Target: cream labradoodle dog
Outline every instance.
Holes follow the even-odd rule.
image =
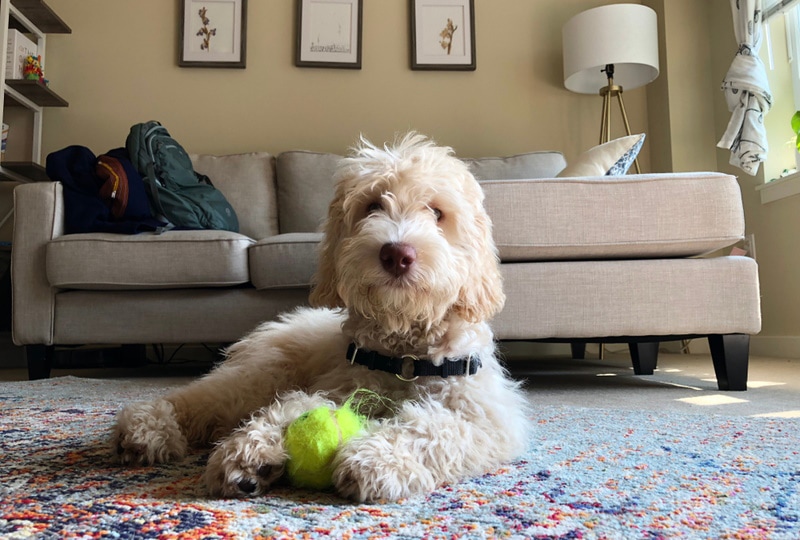
[[[438,486],[485,473],[520,455],[526,448],[528,422],[526,400],[517,382],[512,381],[498,361],[488,320],[502,308],[505,298],[489,219],[482,205],[483,192],[465,164],[453,156],[452,148],[439,147],[421,135],[410,133],[390,147],[378,148],[365,141],[338,167],[336,194],[329,209],[316,284],[310,299],[315,308],[302,308],[264,324],[227,350],[227,359],[208,375],[153,402],[134,404],[119,412],[113,438],[114,451],[123,464],[148,464],[180,459],[191,448],[213,444],[204,479],[211,493],[218,496],[252,496],[262,494],[282,475],[287,456],[283,446],[284,428],[304,412],[322,405],[340,406],[356,389],[366,388],[384,397],[385,408],[373,411],[366,428],[339,448],[333,463],[333,482],[338,494],[361,501],[393,500],[433,490]]]

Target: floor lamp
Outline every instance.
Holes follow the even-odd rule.
[[[630,135],[631,131],[622,96],[623,88],[632,89],[643,86],[655,79],[659,72],[657,15],[651,8],[638,4],[613,4],[584,11],[570,19],[563,27],[564,86],[575,93],[600,94],[603,98],[600,131],[600,144],[611,141],[611,119],[612,99],[617,98],[626,134]],[[637,159],[635,165],[637,173],[641,173]]]
[[[564,25],[562,34],[563,42],[564,86],[570,91],[587,94],[598,94],[603,97],[601,115],[599,144],[611,141],[611,119],[612,99],[617,98],[626,134],[632,135],[622,96],[623,88],[634,89],[648,84],[658,76],[659,72],[657,15],[653,9],[639,4],[612,4],[588,10],[575,15]],[[604,357],[604,344],[599,342],[599,358]],[[641,171],[637,158],[634,162],[636,173],[640,175]]]

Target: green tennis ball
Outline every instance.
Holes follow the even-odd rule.
[[[295,486],[320,490],[332,487],[332,462],[339,447],[362,429],[364,419],[346,406],[334,410],[323,406],[305,413],[288,426],[285,434],[284,445],[289,457],[287,464],[287,472],[290,480]]]

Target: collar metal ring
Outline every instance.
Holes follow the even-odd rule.
[[[419,378],[418,376],[413,376],[414,371],[414,363],[419,359],[414,355],[407,354],[401,357],[403,361],[401,370],[402,374],[396,374],[397,378],[405,382],[412,382]],[[412,377],[408,377],[404,376],[408,372]]]

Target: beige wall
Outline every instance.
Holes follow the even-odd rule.
[[[158,118],[191,152],[226,153],[265,150],[273,152],[300,148],[344,153],[362,132],[379,143],[391,139],[395,132],[416,129],[456,148],[459,155],[476,157],[554,148],[573,158],[596,142],[599,130],[600,97],[574,94],[562,88],[561,27],[574,13],[609,2],[586,0],[476,0],[477,71],[473,72],[422,72],[409,69],[408,0],[365,0],[363,20],[363,68],[358,71],[293,67],[294,0],[249,0],[247,70],[179,68],[176,63],[180,1],[157,0],[117,1],[99,0],[47,0],[74,30],[71,36],[49,35],[46,72],[53,89],[70,101],[69,109],[46,111],[45,153],[70,144],[83,144],[98,152],[122,144],[132,123]],[[626,103],[634,132],[645,131],[647,118],[645,89],[626,91]],[[644,169],[649,167],[647,144],[641,160]]]
[[[53,88],[70,102],[70,108],[46,111],[44,154],[71,144],[83,144],[98,152],[123,144],[131,124],[151,119],[161,120],[190,151],[217,154],[258,150],[276,152],[299,148],[342,153],[363,133],[379,143],[392,138],[393,133],[411,128],[427,133],[464,156],[502,155],[545,149],[562,150],[569,161],[597,142],[600,97],[573,94],[562,88],[561,27],[575,13],[614,1],[590,0],[476,0],[477,72],[417,72],[409,70],[408,0],[364,0],[363,69],[359,71],[293,67],[294,0],[250,0],[248,19],[248,57],[246,70],[179,68],[176,62],[180,1],[47,0],[74,30],[71,36],[49,36],[46,71]],[[763,333],[752,341],[754,352],[800,357],[800,280],[793,277],[800,262],[796,239],[800,223],[800,196],[761,206],[754,188],[764,177],[752,178],[727,165],[728,153],[714,148],[727,123],[728,114],[719,85],[735,50],[728,0],[643,0],[660,14],[662,74],[648,89],[625,90],[625,98],[633,132],[649,132],[641,160],[643,171],[718,169],[738,175],[742,188],[748,231],[756,234],[763,296]]]
[[[711,56],[711,44],[708,38],[707,26],[710,15],[710,5],[707,1],[687,0],[645,0],[643,3],[656,10],[659,19],[660,43],[659,51],[661,72],[659,78],[647,87],[649,123],[648,134],[651,138],[652,167],[655,172],[716,170],[714,118],[713,108],[708,105],[720,86],[713,80],[708,66]]]

